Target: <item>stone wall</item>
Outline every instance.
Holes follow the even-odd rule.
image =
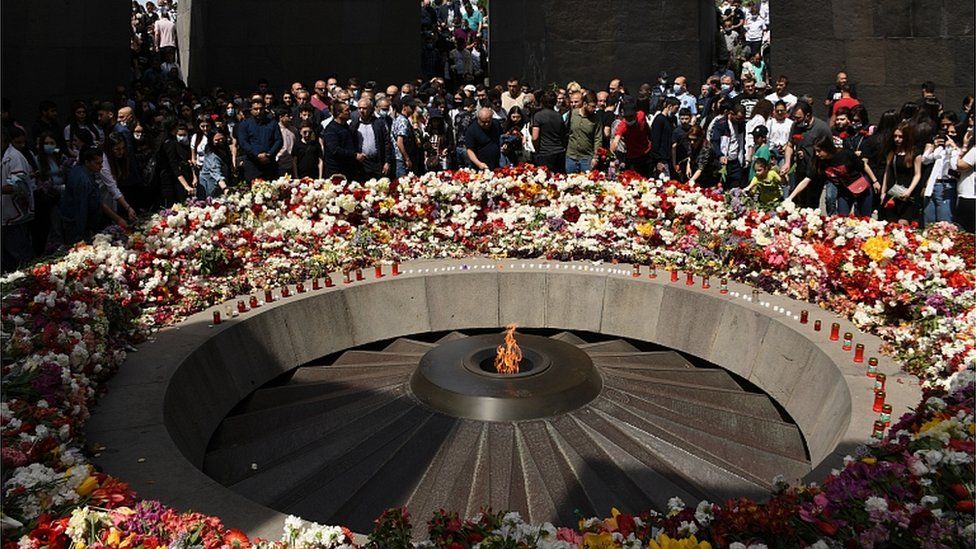
[[[601,0],[499,0],[491,3],[491,76],[493,81],[500,81],[515,75],[537,85],[575,80],[587,86],[605,87],[610,78],[619,77],[634,90],[643,82],[653,82],[661,70],[687,75],[694,83],[710,72],[714,39],[714,3],[710,0]]]
[[[420,74],[419,8],[417,3],[403,0],[292,0],[285,2],[268,2],[264,0],[180,0],[181,13],[192,13],[192,18],[180,47],[189,54],[188,78],[190,86],[206,88],[218,85],[230,89],[248,90],[254,87],[259,78],[267,78],[275,89],[283,89],[296,80],[310,84],[316,79],[336,74],[341,78],[375,79],[382,82],[412,80]]]
[[[2,97],[11,99],[13,116],[29,129],[37,117],[37,108],[40,100],[49,99],[57,102],[61,119],[67,117],[72,100],[97,98],[111,101],[117,84],[126,84],[131,80],[129,46],[129,3],[116,0],[18,0],[3,2],[0,26],[2,30]]]
[[[794,93],[811,93],[822,113],[824,96],[839,70],[846,70],[874,120],[886,109],[899,107],[904,101],[919,97],[921,83],[929,79],[936,84],[938,97],[952,110],[959,110],[962,98],[974,90],[974,2],[970,0],[826,0],[814,4],[799,0],[771,0],[774,72],[789,75]]]

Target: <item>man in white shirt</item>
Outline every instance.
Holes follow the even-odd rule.
[[[2,144],[5,148],[0,166],[0,214],[2,218],[2,230],[0,230],[0,269],[5,273],[17,269],[33,258],[33,251],[30,222],[34,217],[34,184],[32,175],[34,170],[24,155],[28,154],[26,133],[17,126],[4,131]]]
[[[753,3],[744,21],[745,39],[746,45],[749,49],[750,55],[757,52],[761,53],[763,36],[767,27],[767,21],[759,14],[759,6]]]
[[[502,108],[507,114],[513,106],[518,106],[521,110],[524,106],[526,95],[522,93],[520,83],[517,78],[510,78],[507,83],[507,90],[501,94]]]
[[[785,76],[781,76],[776,80],[775,90],[772,94],[767,95],[765,99],[771,102],[775,105],[777,101],[782,101],[786,104],[788,109],[791,110],[796,105],[797,97],[788,91],[788,78]]]
[[[162,11],[160,19],[155,22],[154,27],[154,37],[155,49],[160,52],[173,51],[177,51],[178,44],[176,26],[171,20],[168,11]]]
[[[766,124],[769,131],[768,142],[771,158],[775,161],[777,166],[781,164],[784,158],[784,153],[785,147],[791,136],[793,121],[788,115],[789,109],[784,101],[777,101],[774,105],[773,116],[770,117]]]

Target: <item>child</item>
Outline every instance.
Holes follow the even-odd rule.
[[[780,175],[777,170],[770,169],[770,162],[768,159],[758,158],[754,161],[753,167],[755,171],[755,175],[748,186],[744,189],[743,193],[749,193],[758,187],[758,192],[757,201],[761,209],[766,210],[774,209],[783,198]]]
[[[748,158],[752,163],[748,180],[751,181],[756,176],[754,162],[758,159],[762,159],[768,162],[771,158],[770,151],[768,144],[768,128],[761,124],[752,130],[751,135],[753,143],[748,152]]]

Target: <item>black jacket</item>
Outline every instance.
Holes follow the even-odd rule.
[[[393,142],[390,135],[390,128],[384,119],[374,115],[371,122],[376,142],[378,154],[377,158],[368,160],[380,166],[388,162],[391,166],[395,164],[395,155],[393,147]],[[357,152],[361,152],[359,144],[358,131],[361,121],[359,113],[354,113],[350,121],[349,128],[353,135],[356,145]]]
[[[355,137],[348,125],[342,125],[333,119],[326,127],[323,138],[325,143],[324,170],[324,176],[329,177],[336,174],[341,174],[350,180],[356,176],[358,168],[356,157],[358,151]]]

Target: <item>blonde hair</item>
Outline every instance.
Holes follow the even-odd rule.
[[[567,93],[573,93],[582,91],[582,87],[577,81],[571,81],[573,82],[568,83],[566,89]]]

